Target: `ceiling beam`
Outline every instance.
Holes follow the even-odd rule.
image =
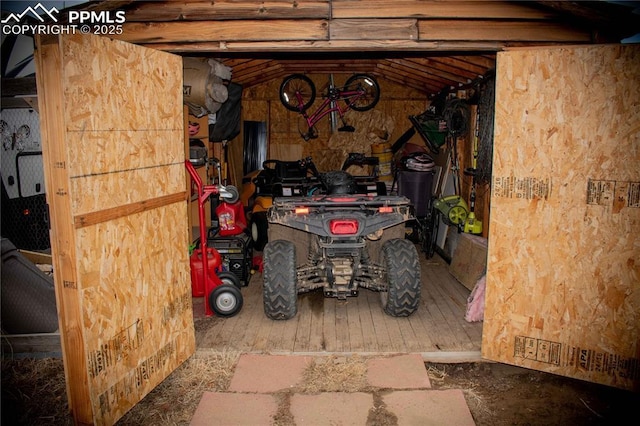
[[[259,41],[306,40],[328,40],[328,22],[324,20],[305,20],[301,22],[294,20],[233,20],[231,21],[180,21],[140,23],[136,22],[122,24],[122,33],[112,37],[135,44],[150,43],[168,43],[209,42],[213,41],[224,42],[228,40],[239,41]]]
[[[140,2],[137,6],[126,13],[127,22],[165,21],[239,20],[274,19],[330,19],[330,3],[326,1],[311,1],[307,0],[287,1],[249,1],[217,0],[215,1],[206,1],[184,2],[180,1],[166,2]]]
[[[400,17],[451,19],[507,19],[538,20],[555,19],[559,15],[550,10],[542,10],[534,8],[524,2],[520,4],[506,1],[454,1],[398,0],[391,1],[387,0],[332,0],[331,5],[331,15],[333,19],[354,18],[402,18]]]
[[[217,42],[226,47],[245,42],[260,42],[264,44],[286,41],[298,43],[310,43],[324,42],[327,48],[349,44],[344,42],[352,41],[353,48],[360,46],[375,48],[381,45],[398,44],[407,48],[420,49],[420,42],[460,42],[478,45],[483,42],[504,43],[514,41],[559,42],[570,43],[591,42],[591,35],[588,31],[575,29],[557,23],[539,22],[533,25],[529,22],[500,22],[484,20],[424,20],[404,19],[334,19],[330,21],[318,19],[306,20],[285,20],[251,20],[170,22],[130,23],[123,24],[123,32],[113,37],[136,44],[180,44],[185,46],[189,43],[200,44]]]
[[[366,41],[358,40],[314,41],[286,41],[260,41],[248,42],[226,41],[171,43],[146,42],[142,41],[135,44],[155,49],[180,54],[212,53],[229,54],[239,53],[248,54],[280,53],[359,52],[365,52],[378,53],[382,51],[397,52],[443,52],[448,53],[471,52],[496,52],[518,44],[489,41],[476,42],[472,41],[453,42],[449,41],[445,42],[392,40],[370,40]]]
[[[429,41],[461,41],[465,40],[484,41],[509,41],[587,43],[592,41],[590,32],[578,29],[574,29],[560,23],[544,22],[538,22],[534,25],[530,22],[500,22],[485,20],[419,20],[418,24],[420,40]]]

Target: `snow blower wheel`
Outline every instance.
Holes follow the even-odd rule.
[[[228,283],[223,283],[212,290],[209,295],[208,298],[209,305],[215,314],[220,317],[231,317],[237,314],[241,310],[243,303],[243,298],[239,288],[232,284]]]

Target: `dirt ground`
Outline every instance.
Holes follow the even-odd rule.
[[[477,426],[530,425],[636,425],[640,394],[502,364],[487,363],[436,364],[425,363],[433,389],[462,389]],[[239,353],[218,353],[204,358],[195,356],[189,359],[119,421],[117,425],[188,425],[204,391],[223,391],[228,388]],[[2,360],[2,425],[72,425],[73,421],[67,412],[67,401],[62,361],[58,358]],[[342,363],[324,362],[306,372],[302,392],[336,391],[351,392],[363,390],[366,384],[362,382],[364,361],[355,356]],[[286,392],[278,396],[280,408],[272,424],[278,426],[291,426],[295,424],[288,410],[288,396]],[[383,415],[370,416],[368,426],[390,426],[398,424],[394,416]]]

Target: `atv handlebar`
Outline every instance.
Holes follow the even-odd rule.
[[[312,158],[309,156],[302,159],[295,161],[267,160],[263,161],[263,169],[267,170],[275,174],[278,178],[283,179],[293,177],[300,178],[300,175],[307,175],[310,171],[315,178],[320,174],[313,162]]]
[[[306,171],[311,171],[312,175],[317,177],[320,174],[315,165],[313,161],[311,156],[309,156],[305,158],[299,161],[299,162],[301,169],[308,170]]]
[[[379,157],[368,157],[363,153],[349,153],[347,158],[343,164],[341,170],[346,171],[350,166],[355,165],[362,166],[366,165],[370,165],[374,166],[379,165]]]

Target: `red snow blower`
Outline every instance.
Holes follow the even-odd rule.
[[[205,223],[205,203],[210,196],[217,195],[222,199],[230,203],[235,203],[239,198],[239,194],[236,188],[232,186],[216,185],[205,185],[190,161],[186,160],[185,165],[197,189],[199,216],[200,247],[195,249],[191,257],[191,263],[192,285],[194,289],[203,289],[202,294],[205,298],[205,312],[206,316],[216,315],[222,317],[231,317],[239,312],[243,304],[243,298],[239,288],[238,278],[231,272],[221,270],[222,263],[221,256],[216,249],[207,247],[207,229]],[[200,295],[194,290],[194,296]]]

